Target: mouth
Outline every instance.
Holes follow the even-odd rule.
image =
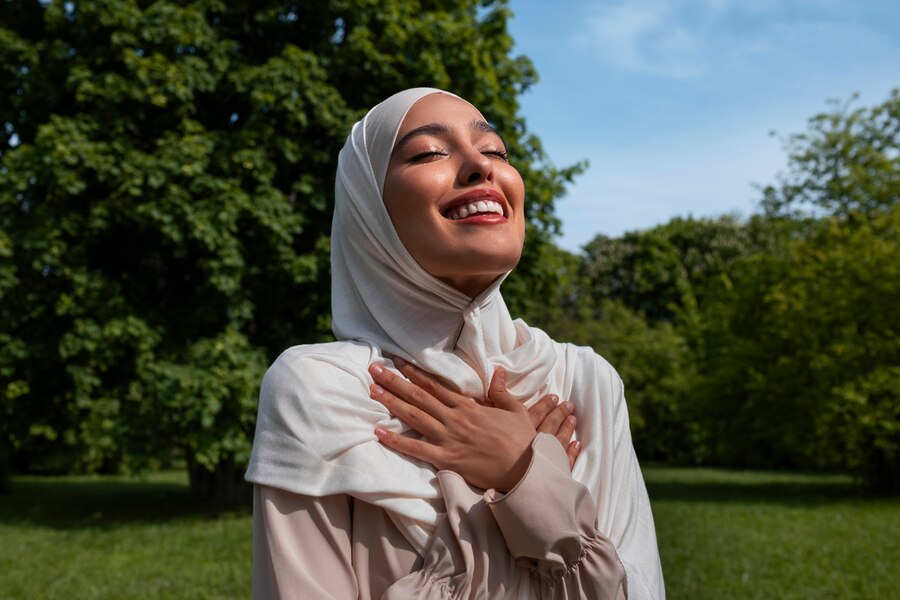
[[[444,218],[455,221],[460,221],[472,219],[481,220],[485,217],[492,221],[499,220],[505,221],[508,216],[508,205],[503,195],[493,189],[479,189],[464,194],[450,201],[447,206],[442,209],[441,213]]]

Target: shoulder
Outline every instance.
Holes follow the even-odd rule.
[[[380,357],[378,350],[370,345],[356,342],[341,341],[336,342],[293,346],[283,351],[267,370],[264,381],[269,380],[272,384],[284,380],[294,382],[312,379],[319,380],[342,375],[355,375],[365,372],[369,364]]]
[[[367,371],[368,365],[381,357],[380,352],[371,345],[357,342],[343,341],[336,342],[293,346],[283,351],[268,369],[261,384],[260,397],[261,404],[274,397],[292,396],[306,392],[322,392],[335,388],[346,389],[358,385],[366,389],[370,378]]]

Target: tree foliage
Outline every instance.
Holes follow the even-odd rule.
[[[900,187],[900,89],[895,89],[886,101],[872,108],[863,107],[851,109],[855,96],[845,103],[832,102],[833,111],[819,114],[809,119],[807,131],[789,136],[785,141],[790,168],[777,185],[764,188],[763,207],[768,214],[778,215],[806,213],[842,216],[870,217],[887,211],[897,204]]]
[[[592,297],[615,299],[643,314],[652,322],[692,320],[709,282],[725,272],[733,260],[749,252],[758,242],[754,230],[732,217],[726,216],[715,219],[676,218],[665,224],[643,231],[629,232],[618,238],[599,235],[586,245],[583,272]]]
[[[900,392],[896,386],[900,372],[900,321],[894,308],[900,304],[900,207],[857,225],[836,216],[820,220],[808,237],[788,242],[782,253],[753,255],[740,262],[731,272],[729,290],[703,321],[706,328],[705,381],[700,395],[710,430],[713,453],[725,463],[769,467],[837,468],[856,472],[877,490],[894,491],[900,478]]]
[[[430,85],[451,89],[474,102],[503,134],[528,186],[527,209],[532,236],[515,290],[544,287],[555,272],[536,267],[556,226],[552,202],[578,168],[553,169],[519,114],[517,96],[537,79],[530,61],[513,55],[505,1],[444,2],[337,0],[330,2],[112,1],[15,1],[0,5],[0,123],[0,396],[4,439],[20,470],[109,470],[150,465],[180,453],[205,473],[247,461],[257,386],[267,363],[286,346],[329,338],[328,238],[336,157],[352,123],[377,101],[407,86]]]

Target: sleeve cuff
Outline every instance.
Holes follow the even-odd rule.
[[[532,460],[523,478],[506,495],[492,489],[485,492],[484,496],[513,556],[545,560],[554,558],[569,563],[577,561],[583,548],[583,540],[596,536],[594,524],[596,512],[593,501],[585,487],[571,476],[568,459],[562,446],[555,437],[542,433],[537,435],[532,444]]]

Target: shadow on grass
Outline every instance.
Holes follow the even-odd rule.
[[[667,500],[695,502],[776,504],[790,506],[801,505],[806,506],[848,501],[864,500],[868,502],[876,499],[866,497],[852,479],[842,476],[810,476],[801,474],[728,471],[693,469],[649,469],[647,480],[648,492],[652,500]]]
[[[8,525],[38,525],[61,529],[107,529],[129,524],[161,523],[182,520],[213,519],[237,515],[250,515],[250,505],[227,509],[215,508],[192,500],[186,484],[174,482],[109,479],[84,480],[76,478],[24,478],[14,480],[9,493],[0,494],[0,523]]]

